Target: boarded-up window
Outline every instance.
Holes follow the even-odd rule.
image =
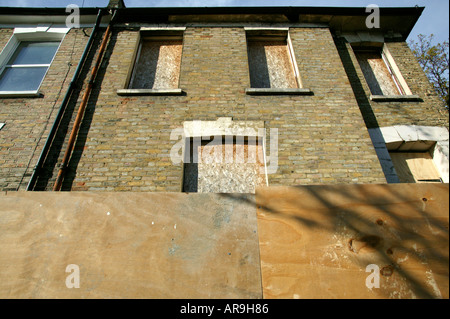
[[[248,45],[248,57],[251,88],[299,88],[299,81],[296,70],[295,61],[292,55],[292,51],[287,41],[287,34],[280,36],[253,36],[247,35]]]
[[[219,139],[215,138],[209,141],[203,141],[195,146],[191,139],[190,146],[190,156],[189,163],[185,163],[184,172],[183,191],[188,192],[211,193],[255,193],[256,187],[265,185],[265,170],[262,143],[254,139],[250,138],[246,139],[238,137],[234,137],[234,139]]]
[[[400,84],[400,82],[384,54],[381,50],[372,50],[370,51],[355,51],[356,56],[370,90],[373,95],[403,95],[405,93]]]
[[[130,89],[173,89],[178,88],[180,68],[181,64],[182,43],[182,39],[178,37],[168,39],[161,37],[144,37],[141,41],[137,54],[136,61],[129,86]]]
[[[440,175],[437,170],[432,157],[429,152],[419,153],[390,152],[391,158],[398,176],[401,183],[429,183],[442,182]]]

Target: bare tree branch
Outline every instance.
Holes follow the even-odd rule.
[[[409,43],[410,47],[417,58],[419,63],[422,67],[431,83],[432,83],[436,91],[443,101],[443,106],[449,109],[449,44],[448,40],[434,45],[432,43],[434,36],[433,34],[427,36],[419,33],[417,41],[411,40]]]

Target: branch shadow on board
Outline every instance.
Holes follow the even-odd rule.
[[[409,298],[434,299],[443,297],[434,279],[433,274],[439,275],[441,279],[447,278],[443,285],[448,287],[449,267],[448,247],[449,239],[448,218],[437,218],[430,212],[437,207],[448,207],[448,199],[435,197],[427,192],[421,193],[419,188],[409,192],[409,197],[402,189],[402,184],[388,184],[384,185],[321,185],[290,187],[288,194],[275,187],[258,189],[255,196],[244,196],[237,194],[221,194],[219,195],[255,206],[258,210],[258,219],[262,214],[287,218],[306,232],[322,231],[331,234],[342,234],[345,245],[345,254],[352,258],[346,258],[364,270],[371,259],[382,269],[381,274],[385,280],[394,274],[401,277],[407,284],[412,294],[398,293],[397,298]],[[440,194],[448,194],[448,184],[434,184]],[[384,298],[393,298],[392,294],[386,290],[380,289],[376,292],[382,294]],[[420,184],[412,184],[420,188]],[[439,204],[443,200],[447,202]]]

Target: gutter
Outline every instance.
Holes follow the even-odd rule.
[[[118,8],[121,12],[119,21],[132,21],[133,19],[139,19],[149,15],[154,16],[193,15],[230,15],[234,14],[265,15],[279,14],[292,15],[345,16],[358,16],[367,17],[366,7],[334,7],[322,6],[318,7],[304,6],[255,6],[251,7],[245,6],[240,7],[128,7]],[[0,7],[0,16],[20,15],[39,16],[60,15],[64,17],[67,15],[64,8],[34,8],[30,7],[26,8],[20,7]],[[417,7],[380,7],[381,14],[387,16],[416,16],[418,11],[423,11],[424,7]],[[96,8],[80,8],[80,14],[83,15],[95,14]]]
[[[103,9],[99,9],[98,12],[96,21],[87,44],[81,57],[76,70],[72,78],[71,82],[61,103],[60,107],[50,131],[39,158],[37,163],[34,169],[31,177],[27,187],[27,191],[31,191],[35,188],[38,177],[42,169],[47,156],[56,134],[64,113],[67,107],[68,102],[72,94],[80,75],[82,69],[93,42],[94,37],[98,30],[103,14]]]
[[[425,9],[425,7],[421,7],[417,6],[415,7],[416,11],[416,21],[409,26],[407,34],[404,35],[406,41],[409,36],[410,35],[421,16]]]
[[[67,16],[66,7],[0,7],[0,15],[25,15],[34,16],[38,15],[47,16],[63,16],[65,19]],[[93,15],[97,14],[99,10],[104,8],[93,8],[95,7],[88,8],[79,8],[80,12],[80,15]]]

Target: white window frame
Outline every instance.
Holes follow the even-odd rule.
[[[0,97],[35,97],[40,96],[40,88],[55,57],[65,36],[70,29],[68,28],[52,28],[48,26],[33,28],[16,28],[12,36],[0,54],[0,74],[2,74],[6,67],[8,67],[7,63],[17,50],[21,42],[28,41],[36,42],[45,41],[59,41],[59,44],[55,54],[50,64],[40,65],[26,65],[29,66],[47,66],[47,69],[37,89],[36,90],[18,91],[0,91]]]
[[[298,88],[302,89],[303,87],[303,83],[300,74],[298,66],[295,55],[291,37],[290,34],[289,30],[287,33],[287,39],[286,39],[288,51],[289,51],[289,55],[293,69],[295,78],[297,82]]]

